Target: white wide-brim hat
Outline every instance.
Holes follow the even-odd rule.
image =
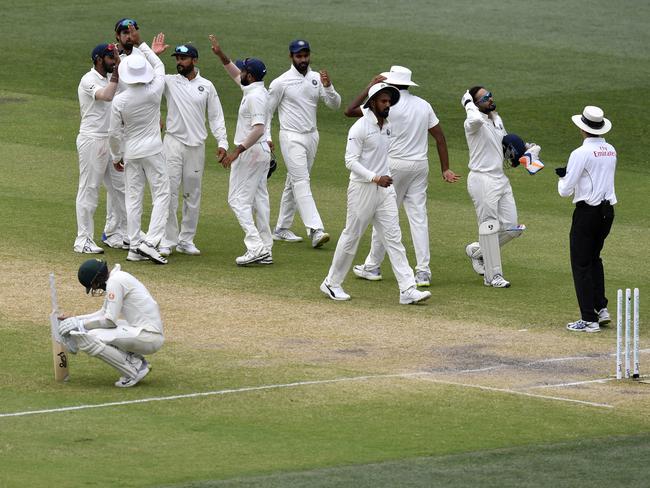
[[[601,108],[594,106],[586,106],[584,109],[582,114],[574,115],[571,118],[574,124],[581,129],[588,133],[596,135],[602,135],[610,131],[612,127],[611,121],[604,117],[604,113]]]
[[[363,108],[368,108],[371,100],[381,91],[386,89],[390,93],[391,99],[391,106],[396,105],[399,101],[400,97],[400,93],[398,89],[391,85],[384,82],[373,84],[368,93],[368,97],[366,101],[363,106]]]
[[[380,74],[386,78],[384,82],[392,85],[413,86],[420,86],[411,80],[412,72],[407,68],[400,66],[395,65],[391,67],[389,72],[384,72]]]
[[[119,78],[124,82],[128,84],[143,83],[148,83],[154,78],[154,71],[152,67],[143,55],[133,53],[121,61],[118,68]]]

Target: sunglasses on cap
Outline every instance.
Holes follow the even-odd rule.
[[[133,25],[136,29],[138,29],[138,25],[136,21],[132,19],[131,19],[126,18],[119,21],[118,22],[115,27],[115,32],[119,32],[123,30],[128,30],[129,25]]]
[[[487,92],[486,94],[479,99],[478,99],[476,103],[482,103],[487,102],[490,98],[494,97],[493,96],[491,92]]]
[[[184,45],[180,45],[175,48],[175,53],[183,54],[187,54],[189,51],[188,47]]]

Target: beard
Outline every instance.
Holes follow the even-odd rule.
[[[182,64],[177,64],[177,72],[182,75],[185,76],[189,75],[193,70],[195,68],[191,65],[185,68]]]
[[[294,67],[301,73],[306,72],[309,66],[309,62],[303,62],[299,63],[293,62]]]
[[[486,108],[486,110],[488,113],[496,110],[496,105],[497,104],[493,103],[491,105]]]
[[[102,63],[104,71],[107,73],[113,73],[113,72],[115,65],[114,63],[110,63],[110,64],[103,61]]]
[[[382,111],[377,113],[378,116],[384,118],[388,118],[390,110],[390,107],[388,107]]]

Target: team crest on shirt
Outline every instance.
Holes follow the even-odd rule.
[[[206,89],[202,86],[199,86],[198,89],[201,93],[202,92]]]
[[[113,301],[115,298],[115,293],[113,292],[109,292],[107,296],[107,298],[109,301]]]
[[[312,80],[312,84],[316,87],[318,84],[317,80],[313,79],[315,80]]]

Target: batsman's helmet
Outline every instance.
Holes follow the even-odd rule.
[[[105,289],[105,284],[108,277],[108,269],[107,264],[105,261],[98,259],[89,259],[80,266],[78,272],[78,280],[86,289],[87,294],[94,289]]]
[[[524,154],[526,150],[524,141],[516,134],[508,134],[502,138],[502,142],[504,158],[509,160],[514,168],[519,165],[519,160]]]

